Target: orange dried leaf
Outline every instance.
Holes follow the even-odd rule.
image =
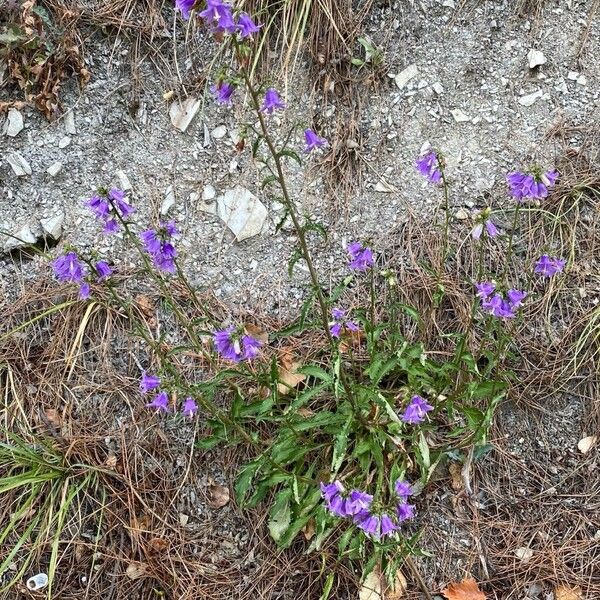
[[[217,484],[212,483],[208,488],[208,503],[210,507],[216,509],[221,508],[229,503],[230,497],[229,489],[227,487]]]
[[[555,600],[583,600],[583,596],[581,588],[579,586],[573,587],[564,585],[560,585],[555,588]]]
[[[247,334],[261,342],[264,345],[268,344],[268,334],[265,330],[258,326],[250,323],[246,323],[244,327],[246,334]]]
[[[462,491],[464,487],[462,475],[462,467],[460,463],[455,462],[451,462],[448,467],[451,478],[451,483],[453,490],[457,491]]]
[[[440,593],[448,600],[486,600],[484,593],[480,590],[476,581],[472,578],[465,578],[459,583],[451,583]]]

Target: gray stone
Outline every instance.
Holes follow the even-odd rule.
[[[216,191],[214,187],[212,185],[208,184],[206,186],[205,184],[202,194],[202,199],[205,201],[210,201],[214,199],[216,195]]]
[[[219,125],[221,126],[218,126],[212,130],[211,134],[214,139],[221,139],[226,136],[227,131],[226,127],[223,125]]]
[[[543,93],[541,90],[536,90],[538,91],[519,97],[518,102],[522,105],[528,107],[533,105],[538,99],[542,97]]]
[[[23,248],[29,245],[36,243],[41,236],[41,231],[35,226],[28,224],[26,224],[16,231],[12,232],[10,237],[4,242],[3,248],[4,252],[9,252],[16,249]]]
[[[160,212],[161,215],[166,215],[172,206],[173,207],[175,204],[175,196],[172,184],[165,190],[165,196],[161,205]]]
[[[528,64],[530,69],[533,69],[538,66],[545,64],[547,60],[543,53],[539,50],[531,49],[527,56]]]
[[[260,234],[267,217],[267,210],[263,203],[248,190],[240,186],[236,186],[217,198],[216,204],[206,205],[200,209],[217,215],[222,219],[236,237],[237,241],[242,241]]]
[[[24,123],[22,114],[18,110],[14,108],[9,108],[7,118],[4,125],[3,132],[6,136],[13,137],[17,136],[24,127]]]
[[[62,163],[57,161],[48,167],[47,172],[51,177],[55,177],[62,169]]]
[[[75,124],[74,111],[70,109],[64,116],[64,125],[66,133],[70,135],[75,135],[77,132]]]
[[[71,138],[69,136],[65,136],[60,140],[58,145],[60,149],[64,149],[69,146],[71,142]]]
[[[7,161],[13,170],[13,171],[17,177],[20,177],[32,174],[32,170],[29,164],[24,157],[17,152],[13,152],[7,156]]]
[[[458,109],[451,110],[451,113],[455,121],[455,122],[460,123],[466,122],[470,120],[470,117],[463,112],[460,108],[456,108]]]
[[[178,100],[172,103],[169,112],[172,125],[181,132],[185,132],[191,123],[200,108],[201,102],[193,97],[189,97],[183,101]]]
[[[411,64],[398,74],[394,78],[396,84],[399,89],[403,89],[408,83],[412,79],[418,75],[418,69],[416,64]]]
[[[120,188],[124,191],[128,191],[132,189],[132,185],[126,173],[122,170],[118,170],[115,174],[119,181]]]
[[[55,216],[45,219],[40,220],[41,226],[44,232],[55,240],[58,240],[62,234],[63,228],[64,218],[64,214],[59,214]]]

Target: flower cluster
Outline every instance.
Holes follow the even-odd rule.
[[[139,385],[140,393],[147,394],[157,389],[157,392],[152,401],[146,404],[146,407],[157,411],[166,413],[170,412],[169,405],[169,397],[167,392],[158,390],[161,384],[160,378],[155,375],[149,374],[144,371]],[[191,418],[196,414],[198,407],[193,398],[189,397],[183,401],[181,411],[186,417]]]
[[[215,97],[216,101],[220,104],[232,105],[232,97],[235,89],[232,84],[225,80],[219,80],[209,88]]]
[[[347,251],[350,257],[349,268],[354,270],[365,271],[369,269],[374,263],[374,256],[372,250],[368,247],[363,247],[360,242],[352,242],[347,247]]]
[[[417,171],[431,182],[431,183],[438,184],[442,181],[442,172],[440,166],[440,160],[437,154],[432,149],[416,160],[415,165]]]
[[[322,147],[327,144],[327,139],[320,137],[311,129],[306,129],[304,133],[306,145],[305,148],[305,152],[309,153],[314,150]]]
[[[398,501],[395,511],[397,515],[393,516],[384,510],[375,510],[372,495],[355,488],[347,493],[341,481],[334,481],[328,484],[321,483],[321,492],[325,506],[332,515],[342,518],[350,518],[358,528],[362,530],[368,535],[376,539],[380,539],[393,534],[399,529],[400,523],[414,517],[414,506],[408,503],[408,498],[413,492],[411,486],[406,482],[399,480],[395,484],[395,490]]]
[[[508,174],[506,179],[512,196],[516,201],[521,203],[528,200],[541,200],[548,196],[548,188],[554,185],[558,177],[558,172],[554,170],[543,173],[538,168],[526,173],[517,171]]]
[[[151,229],[146,230],[140,233],[139,236],[147,253],[151,256],[154,266],[161,271],[169,273],[174,273],[176,269],[174,260],[177,256],[177,252],[171,241],[172,236],[177,235],[178,231],[173,221],[162,224],[157,230]]]
[[[260,111],[270,115],[276,110],[282,110],[286,108],[286,105],[280,97],[277,91],[273,88],[268,88],[265,93],[265,96]]]
[[[359,330],[358,325],[353,321],[346,319],[344,309],[332,308],[331,314],[334,319],[329,328],[331,335],[335,338],[339,338],[343,330],[347,330],[355,332]]]
[[[232,10],[232,6],[222,0],[206,0],[206,8],[202,11],[198,13],[198,17],[204,20],[211,28],[215,32],[228,33],[232,33],[238,32],[241,39],[250,37],[259,30],[262,25],[256,25],[249,15],[243,12],[238,15],[236,24]],[[180,11],[184,19],[189,19],[197,1],[195,0],[175,0],[175,8]]]
[[[434,407],[428,403],[425,399],[418,395],[414,395],[411,399],[403,414],[401,416],[402,421],[409,424],[417,424],[423,422],[425,419],[426,413],[431,411]]]
[[[136,210],[126,200],[126,196],[125,192],[116,188],[108,190],[101,189],[87,201],[87,205],[96,217],[104,223],[103,230],[106,233],[115,233],[119,231],[119,220],[128,218]]]
[[[218,353],[225,359],[238,363],[245,360],[250,360],[254,358],[258,355],[261,342],[255,338],[241,330],[237,330],[233,325],[225,329],[217,331],[213,334],[214,345]]]
[[[536,273],[549,278],[558,273],[563,271],[566,261],[555,257],[550,257],[547,255],[542,255],[535,264],[534,271]]]
[[[527,293],[521,290],[511,289],[506,292],[506,298],[500,293],[494,293],[496,288],[495,284],[491,282],[476,283],[477,295],[481,300],[481,307],[483,311],[495,317],[506,319],[514,318],[518,309],[522,306],[523,300],[527,297]]]
[[[79,294],[80,299],[85,299],[89,298],[91,293],[90,282],[93,276],[99,282],[103,281],[111,275],[113,271],[106,261],[98,261],[92,265],[93,271],[91,275],[86,266],[74,251],[69,251],[52,262],[55,275],[59,281],[77,283],[80,289]]]
[[[480,239],[484,229],[489,237],[493,238],[499,235],[499,230],[491,219],[490,216],[490,210],[489,208],[482,211],[477,211],[475,214],[476,223],[471,232],[472,238],[476,240]]]

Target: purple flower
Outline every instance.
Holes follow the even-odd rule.
[[[218,103],[223,104],[231,105],[232,101],[232,96],[234,92],[234,88],[229,82],[225,81],[221,81],[213,85],[212,85],[210,89]]]
[[[196,1],[197,0],[175,0],[175,8],[181,12],[183,18],[187,20],[190,16],[192,10]]]
[[[477,294],[476,295],[482,299],[486,299],[494,292],[496,287],[494,283],[490,282],[483,282],[479,283],[476,283],[475,286],[477,290]]]
[[[489,219],[488,219],[483,222],[476,224],[471,233],[472,238],[476,240],[480,239],[483,232],[484,226],[490,238],[496,237],[499,233],[499,231],[494,223]]]
[[[155,389],[159,387],[161,382],[159,377],[155,375],[149,374],[144,371],[141,378],[139,386],[140,392],[144,394]]]
[[[304,133],[306,145],[305,152],[310,152],[315,149],[323,147],[327,144],[327,140],[318,136],[314,131],[310,129],[306,129]]]
[[[549,278],[558,273],[563,271],[566,261],[555,257],[550,257],[547,255],[542,255],[536,263],[534,269],[535,273]]]
[[[178,233],[175,222],[171,221],[166,223],[162,223],[158,230],[149,229],[140,233],[139,237],[147,253],[151,256],[154,266],[161,271],[169,273],[174,273],[176,269],[174,260],[177,255],[176,249],[170,241],[171,237]]]
[[[79,299],[80,299],[84,300],[89,298],[91,294],[91,288],[89,283],[85,281],[83,281],[80,285],[79,295]]]
[[[414,424],[420,423],[424,421],[426,413],[433,410],[433,406],[429,405],[420,395],[414,395],[401,417],[401,418],[405,423]]]
[[[146,408],[153,408],[159,411],[165,412],[169,412],[169,408],[168,405],[169,401],[168,396],[166,392],[159,392],[150,403],[146,404]]]
[[[414,518],[415,510],[415,506],[407,503],[400,503],[397,507],[397,512],[398,519],[401,523],[406,520]]]
[[[127,219],[132,214],[135,212],[135,208],[128,204],[125,199],[126,195],[125,192],[116,188],[112,188],[108,193],[108,197],[112,202],[116,210],[120,215],[123,219]]]
[[[554,185],[558,177],[558,172],[554,170],[541,173],[535,171],[531,173],[525,173],[516,171],[508,174],[506,179],[512,196],[520,203],[526,200],[543,199],[548,196],[548,188]]]
[[[354,516],[354,521],[358,528],[362,529],[367,534],[378,539],[380,536],[381,521],[379,517],[371,514],[369,511],[365,510]]]
[[[118,221],[114,218],[110,218],[105,221],[103,229],[103,232],[109,234],[117,233],[119,230],[119,225]]]
[[[527,297],[527,293],[524,291],[513,289],[507,290],[507,299],[513,311],[514,311],[522,305],[522,301]]]
[[[397,526],[387,514],[382,514],[380,518],[380,522],[381,526],[380,531],[382,537],[393,534],[398,528]]]
[[[85,268],[75,252],[71,251],[59,257],[52,262],[53,266],[54,272],[59,281],[63,282],[67,281],[77,283],[81,283],[85,273]]]
[[[333,337],[339,338],[344,328],[355,332],[359,330],[358,326],[355,322],[346,320],[345,317],[345,311],[337,308],[333,308],[331,312],[334,319],[333,323],[330,324],[330,332]]]
[[[103,261],[98,261],[95,265],[95,270],[98,277],[98,281],[101,281],[109,277],[113,272],[112,268],[108,264],[107,262]]]
[[[113,188],[108,191],[104,189],[99,190],[98,193],[93,196],[86,203],[95,216],[104,223],[103,229],[104,233],[111,234],[119,231],[119,218],[126,219],[134,213],[136,209],[126,202],[126,196],[125,192],[117,188]]]
[[[281,110],[285,109],[286,105],[281,99],[277,91],[273,88],[269,88],[266,92],[263,104],[260,110],[268,114],[272,114],[276,110],[281,109]]]
[[[501,294],[497,293],[492,296],[484,299],[482,299],[481,306],[483,310],[494,317],[508,319],[515,317],[515,311],[511,303],[504,299]]]
[[[358,242],[352,242],[347,247],[347,251],[350,256],[349,268],[354,270],[365,271],[374,264],[374,257],[372,251],[369,247],[364,247]]]
[[[344,485],[339,481],[335,481],[328,484],[321,482],[320,487],[322,496],[327,503],[331,501],[334,496],[344,491]]]
[[[243,12],[239,14],[237,27],[239,32],[242,39],[249,37],[258,32],[262,26],[255,23],[248,14]]]
[[[150,229],[140,233],[139,236],[142,242],[147,253],[152,255],[160,251],[161,243],[155,230]]]
[[[221,0],[207,0],[207,4],[206,9],[200,12],[198,15],[208,23],[213,24],[216,20],[216,26],[213,28],[217,31],[226,31],[232,34],[235,30],[235,26],[231,9],[231,6],[225,3]]]
[[[217,351],[223,358],[236,362],[240,362],[244,360],[250,360],[254,358],[258,355],[261,342],[249,335],[245,334],[240,335],[232,325],[224,330],[216,331],[213,336],[214,343]]]
[[[430,151],[425,154],[416,160],[415,165],[419,173],[425,177],[432,183],[437,184],[442,181],[442,173],[440,167],[440,162],[437,155],[434,151]]]
[[[182,411],[185,416],[189,418],[193,418],[198,409],[197,405],[193,398],[189,397],[185,399],[183,404]]]
[[[410,483],[406,481],[398,479],[395,483],[395,491],[397,495],[403,502],[407,502],[409,496],[413,495],[414,492]]]
[[[104,199],[97,195],[93,195],[86,203],[86,204],[98,219],[105,220],[108,216],[110,208],[108,202]]]
[[[346,500],[345,511],[347,516],[355,515],[364,510],[368,509],[373,499],[373,496],[359,490],[352,490]]]

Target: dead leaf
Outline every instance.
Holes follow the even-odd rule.
[[[582,590],[579,586],[573,587],[568,586],[564,585],[560,585],[555,588],[555,600],[583,600]]]
[[[246,323],[244,327],[246,334],[247,334],[261,342],[264,345],[268,344],[269,339],[268,338],[268,333],[262,328],[256,325],[250,323]]]
[[[315,412],[310,409],[305,407],[301,407],[303,408],[298,409],[297,414],[305,418],[308,418],[314,416]]]
[[[62,423],[62,419],[60,415],[57,410],[53,409],[46,409],[44,412],[46,418],[49,423],[59,430],[61,429]]]
[[[573,587],[565,585],[560,585],[555,588],[555,600],[583,600],[583,594],[580,586]]]
[[[111,451],[105,461],[105,466],[110,469],[115,469],[117,464],[117,456],[113,453]]]
[[[462,476],[462,465],[457,462],[451,462],[448,467],[449,472],[451,477],[451,485],[453,489],[458,492],[464,490],[464,484]]]
[[[579,450],[583,455],[590,451],[592,447],[596,444],[597,440],[598,439],[596,435],[591,435],[593,436],[588,436],[584,438],[579,441],[577,446]]]
[[[472,578],[465,578],[459,583],[451,583],[440,593],[448,600],[486,600],[484,593],[480,590],[476,581]]]
[[[303,528],[302,531],[306,540],[309,541],[314,537],[315,533],[315,522],[314,518],[311,518],[306,524]]]
[[[138,579],[142,577],[146,574],[147,570],[147,565],[144,563],[130,563],[126,570],[126,574],[130,579],[134,580]]]
[[[208,486],[208,503],[211,508],[216,509],[221,508],[227,504],[230,499],[229,488],[215,483],[213,483]]]
[[[525,564],[529,562],[533,555],[533,551],[529,548],[525,547],[520,547],[514,551],[515,556]]]
[[[302,363],[294,359],[293,352],[288,348],[281,348],[278,353],[279,375],[278,391],[282,395],[286,395],[300,383],[306,379],[306,375],[297,372],[302,367]]]
[[[149,540],[149,548],[153,553],[161,554],[165,552],[169,547],[169,543],[166,539],[156,537]]]
[[[377,565],[372,572],[364,580],[359,591],[359,600],[383,600],[382,579],[379,567]]]
[[[138,308],[141,312],[148,320],[148,325],[152,328],[156,326],[156,313],[154,304],[152,300],[149,296],[143,294],[139,294],[135,297],[134,301]]]
[[[399,600],[404,597],[407,590],[407,582],[405,577],[399,569],[396,573],[393,589],[390,585],[385,592],[385,600]]]

